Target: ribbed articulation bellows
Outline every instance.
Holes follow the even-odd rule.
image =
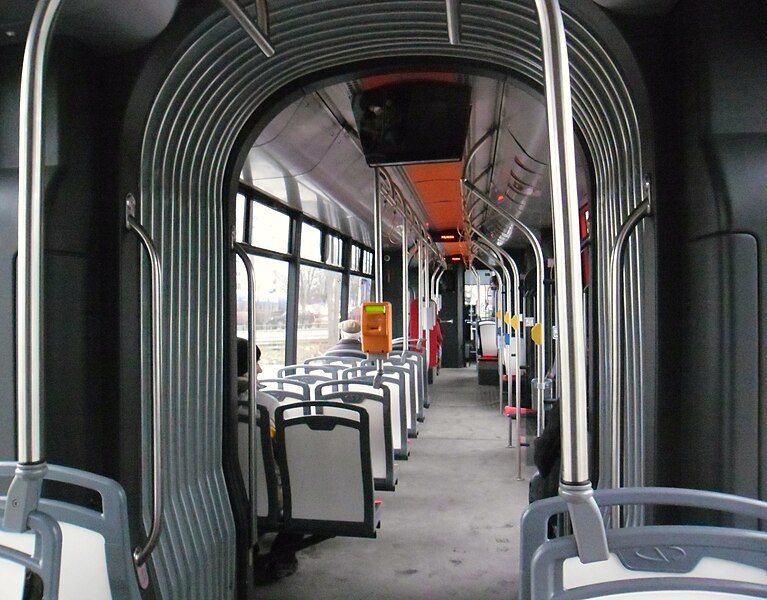
[[[293,81],[362,61],[388,65],[400,58],[451,58],[513,74],[543,89],[540,44],[533,0],[461,1],[461,45],[449,46],[444,0],[313,0],[270,0],[270,40],[277,53],[267,60],[223,8],[210,16],[180,45],[177,62],[163,81],[146,123],[141,160],[141,220],[159,245],[164,271],[163,305],[165,421],[168,443],[166,478],[165,532],[152,559],[163,598],[181,600],[226,598],[233,597],[235,559],[234,526],[221,465],[223,381],[223,349],[227,328],[224,321],[229,235],[225,229],[223,205],[224,169],[245,126],[268,98]],[[597,196],[591,199],[597,217],[592,237],[597,256],[596,288],[591,294],[604,314],[609,250],[622,221],[642,199],[642,177],[649,167],[635,107],[643,104],[631,100],[642,92],[631,78],[632,61],[614,29],[592,3],[563,3],[569,45],[575,122],[594,163]],[[626,401],[637,428],[626,433],[630,464],[637,464],[647,440],[640,400],[654,397],[651,381],[642,379],[642,372],[653,371],[652,356],[641,336],[655,327],[641,307],[653,297],[653,238],[651,229],[643,225],[631,241],[626,263]],[[143,373],[150,373],[148,288],[143,292]],[[606,350],[599,360],[601,418],[606,418],[609,369]],[[149,441],[149,384],[144,376],[144,440]],[[641,467],[625,473],[626,485],[641,484]],[[607,332],[599,325],[599,346],[607,348]],[[144,511],[151,511],[147,488]]]

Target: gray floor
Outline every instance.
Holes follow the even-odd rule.
[[[519,517],[527,502],[527,480],[516,481],[516,450],[508,448],[508,420],[499,415],[498,387],[478,386],[474,368],[442,370],[430,390],[431,403],[418,438],[410,441],[411,459],[399,463],[399,484],[396,492],[376,493],[385,506],[377,539],[334,538],[299,553],[299,569],[296,574],[275,583],[258,588],[257,599],[334,600],[374,599],[378,600],[437,599],[476,600],[515,599],[517,594]],[[523,476],[528,479],[535,470],[524,466]]]

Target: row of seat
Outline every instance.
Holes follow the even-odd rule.
[[[394,460],[408,460],[408,438],[416,437],[426,401],[426,375],[422,358],[419,352],[396,352],[383,360],[383,373],[364,356],[332,354],[309,359],[303,364],[286,366],[279,370],[276,378],[259,380],[259,392],[270,394],[281,403],[274,413],[274,445],[270,439],[268,410],[257,404],[255,441],[259,450],[255,473],[245,475],[256,477],[256,515],[259,531],[291,531],[323,538],[335,536],[375,537],[375,531],[380,525],[381,504],[373,498],[374,491],[394,491],[397,481]],[[247,464],[247,403],[240,405],[240,451],[242,464]]]

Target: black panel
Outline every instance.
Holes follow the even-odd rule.
[[[680,358],[678,375],[683,392],[676,403],[660,410],[661,418],[674,418],[678,421],[677,432],[678,445],[675,458],[678,463],[677,484],[698,489],[714,489],[751,497],[758,497],[758,481],[754,468],[759,447],[759,409],[758,394],[759,358],[758,265],[756,240],[747,233],[707,237],[693,242],[689,248],[687,272],[691,274],[685,289],[681,327],[695,335],[689,335],[684,356]]]
[[[401,250],[396,251],[384,253],[383,272],[383,297],[384,301],[392,302],[392,316],[393,338],[402,337],[402,261]]]
[[[353,110],[367,164],[374,166],[398,164],[457,161],[462,159],[470,112],[470,88],[460,85],[437,82],[408,82],[403,84],[377,88],[363,92],[352,99]]]
[[[0,320],[0,345],[4,350],[0,355],[0,414],[4,416],[0,420],[0,460],[16,460],[15,405],[14,319],[10,318],[15,312],[15,259],[17,248],[17,219],[18,173],[16,169],[0,169],[0,312],[9,316]]]
[[[442,366],[446,368],[459,368],[465,366],[463,350],[464,341],[463,322],[464,318],[463,309],[463,287],[464,269],[462,263],[448,266],[440,281],[440,292],[442,296],[442,308],[440,312],[441,328],[443,336]]]
[[[640,21],[622,23],[631,36],[650,92],[657,138],[655,216],[658,234],[659,364],[657,420],[657,440],[654,459],[658,477],[652,483],[682,487],[700,487],[767,499],[767,438],[762,423],[767,422],[767,359],[764,351],[767,335],[761,323],[767,311],[765,242],[767,231],[764,209],[767,204],[767,115],[758,100],[767,92],[767,72],[758,63],[767,51],[767,39],[763,33],[767,4],[754,2],[725,3],[718,0],[681,0],[670,17],[650,27]],[[696,520],[696,515],[678,514],[679,518]]]
[[[50,52],[44,96],[44,226],[45,236],[43,341],[44,391],[44,457],[51,462],[119,478],[116,472],[117,422],[117,345],[119,336],[115,317],[118,280],[115,237],[121,222],[117,214],[120,205],[114,194],[114,159],[117,140],[113,99],[109,92],[114,76],[102,60],[70,40],[56,37]],[[18,174],[19,83],[22,47],[14,46],[0,49],[0,114],[4,128],[0,146],[0,307],[6,317],[0,330],[0,415],[0,459],[15,458],[13,439],[14,370],[14,277],[17,236]],[[73,499],[72,491],[62,491],[61,498]]]

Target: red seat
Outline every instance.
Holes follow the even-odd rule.
[[[504,414],[508,416],[516,416],[516,407],[512,406],[504,406]],[[524,408],[524,407],[519,410],[523,416],[529,415],[533,415],[537,413],[536,409],[528,408]]]

